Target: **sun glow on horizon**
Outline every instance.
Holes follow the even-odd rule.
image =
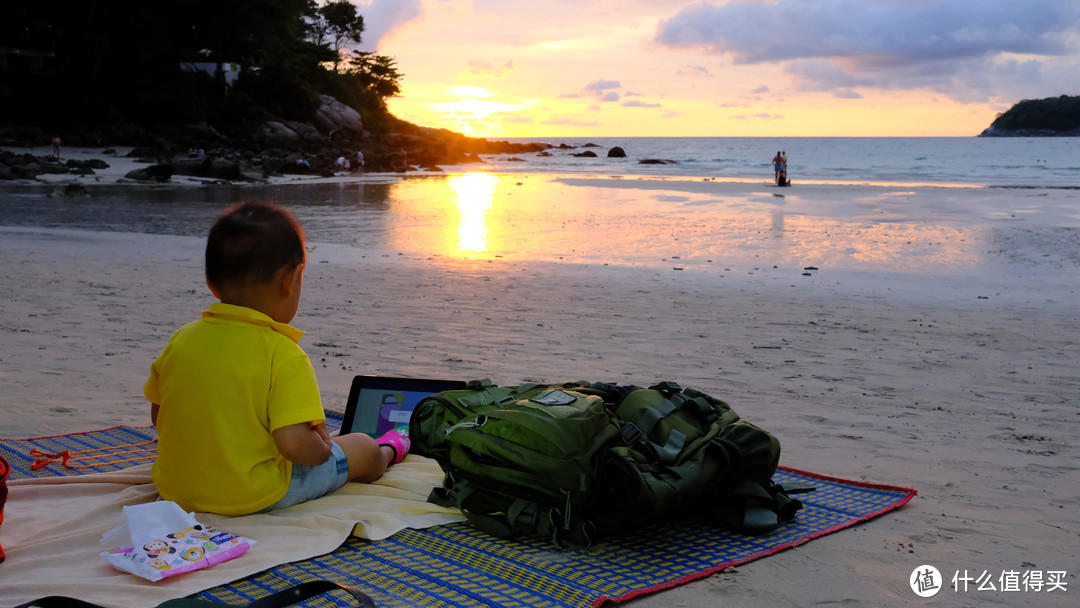
[[[618,2],[560,3],[561,11],[517,0],[494,3],[418,0],[422,17],[407,22],[382,41],[379,52],[395,57],[404,75],[401,95],[387,101],[393,115],[424,126],[443,127],[475,137],[700,136],[975,136],[1019,99],[1035,98],[1036,89],[1057,96],[1064,76],[1073,74],[1078,61],[1075,52],[1054,60],[1048,55],[1014,52],[1009,39],[983,41],[986,61],[978,65],[937,54],[917,41],[958,31],[939,28],[965,26],[964,16],[949,25],[904,21],[914,37],[882,40],[865,36],[823,38],[775,19],[782,4],[794,10],[811,4],[794,0],[763,3],[702,3],[679,8],[666,3]],[[897,26],[881,19],[873,0],[858,0],[850,5],[873,33]],[[886,53],[877,61],[867,60],[866,45]],[[890,3],[902,14],[924,10],[902,3]],[[763,20],[731,21],[748,10]],[[842,20],[826,19],[821,25],[831,27]],[[1004,13],[993,18],[1011,24]]]

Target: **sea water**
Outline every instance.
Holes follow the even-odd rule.
[[[289,207],[303,223],[310,243],[345,245],[364,255],[403,255],[434,263],[457,260],[523,260],[728,272],[753,272],[756,267],[801,272],[805,266],[878,272],[999,274],[1003,271],[1080,276],[1080,138],[576,138],[542,140],[556,147],[543,154],[485,155],[481,162],[405,174],[371,174],[330,183],[295,182],[269,185],[89,185],[89,197],[52,198],[52,186],[11,184],[0,187],[0,226],[34,226],[204,237],[218,212],[238,200],[267,200]],[[793,188],[775,187],[770,159],[778,150],[787,152]],[[627,158],[606,157],[615,145],[624,148]],[[667,164],[641,164],[644,159],[666,160]],[[597,157],[573,156],[591,150]]]
[[[578,174],[714,177],[735,180],[767,180],[773,178],[772,159],[777,152],[787,152],[789,177],[795,182],[816,183],[960,184],[970,185],[1032,187],[1080,187],[1080,137],[1044,138],[996,138],[954,137],[941,138],[813,137],[770,138],[748,137],[707,137],[587,138],[510,139],[514,142],[543,142],[557,147],[544,156],[532,154],[498,155],[485,164],[493,170]],[[608,151],[621,146],[627,158],[608,158]],[[574,156],[588,150],[597,153],[596,159]],[[669,161],[664,164],[641,164],[642,160]]]

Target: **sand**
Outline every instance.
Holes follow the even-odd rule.
[[[500,384],[581,379],[647,382],[669,379],[722,397],[744,416],[775,433],[783,444],[782,464],[831,476],[916,488],[920,494],[900,511],[707,579],[632,601],[631,606],[991,605],[1074,606],[1080,564],[1080,476],[1076,437],[1080,435],[1080,386],[1075,375],[1080,348],[1080,308],[1075,270],[1032,273],[1026,265],[970,274],[924,272],[915,264],[898,273],[820,270],[803,277],[799,268],[766,266],[739,273],[509,258],[456,260],[411,250],[357,252],[356,247],[313,242],[296,326],[308,332],[301,344],[313,359],[327,407],[341,408],[355,373],[488,378]],[[140,392],[150,364],[176,327],[195,318],[212,301],[201,276],[202,238],[0,225],[0,281],[6,288],[0,311],[0,437],[45,436],[124,424],[149,425],[149,409]],[[955,572],[989,576],[998,591],[944,590],[932,601],[916,597],[907,583],[915,567],[934,564],[949,582]],[[1064,570],[1068,592],[1001,591],[1000,576]],[[938,193],[921,191],[915,196],[929,209]],[[842,188],[821,197],[851,197]],[[1014,259],[1036,254],[1016,249]]]

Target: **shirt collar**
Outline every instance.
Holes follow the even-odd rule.
[[[242,306],[226,304],[219,302],[213,302],[208,309],[201,314],[203,319],[213,318],[267,327],[297,342],[302,338],[305,332],[297,329],[286,323],[277,322],[267,315],[254,309]]]

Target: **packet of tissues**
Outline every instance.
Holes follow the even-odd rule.
[[[216,530],[196,520],[193,513],[187,513],[173,501],[160,501],[138,505],[123,507],[124,524],[102,535],[101,544],[111,550],[100,553],[114,568],[154,581],[208,567],[243,555],[256,541]]]

